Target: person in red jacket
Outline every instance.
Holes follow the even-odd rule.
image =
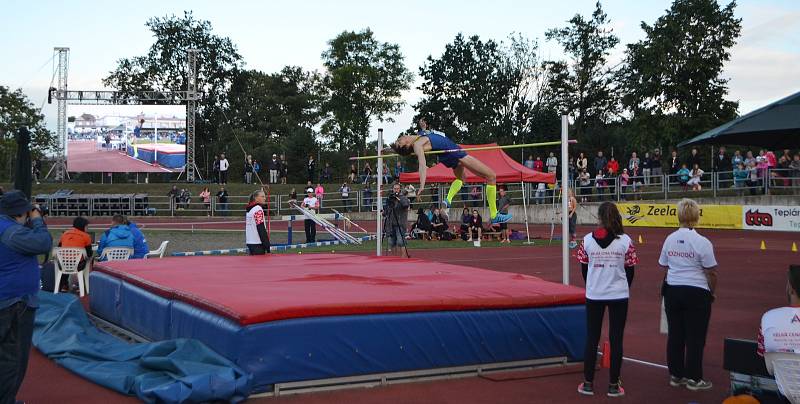
[[[619,164],[617,160],[612,156],[607,164],[607,170],[615,175],[619,173]]]

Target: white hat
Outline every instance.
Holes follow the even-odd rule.
[[[314,191],[314,189],[309,187],[309,188],[306,189],[306,193],[313,193]]]

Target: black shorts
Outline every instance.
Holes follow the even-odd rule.
[[[508,223],[506,222],[502,223],[499,224],[501,230],[507,230],[508,228]]]

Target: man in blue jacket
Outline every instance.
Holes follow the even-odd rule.
[[[112,218],[112,225],[110,229],[103,233],[98,246],[98,256],[102,256],[103,250],[109,247],[125,247],[133,249],[134,247],[134,237],[124,216],[120,215],[114,215]]]
[[[37,207],[33,207],[21,191],[11,191],[0,197],[0,403],[13,403],[24,378],[27,367],[33,330],[35,311],[38,306],[37,295],[40,282],[40,271],[36,256],[48,253],[52,247],[52,239]]]
[[[129,227],[130,232],[133,236],[133,243],[134,253],[130,258],[137,259],[145,258],[150,251],[148,246],[147,241],[144,235],[134,222],[129,221],[126,216],[125,220]]]

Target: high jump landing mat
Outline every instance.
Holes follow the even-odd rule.
[[[253,375],[256,391],[271,392],[284,385],[361,376],[557,358],[563,362],[582,361],[585,337],[584,290],[545,281],[536,277],[419,260],[339,254],[278,254],[263,256],[218,256],[99,262],[90,276],[91,287],[90,308],[94,315],[149,339],[192,338],[200,340]]]

